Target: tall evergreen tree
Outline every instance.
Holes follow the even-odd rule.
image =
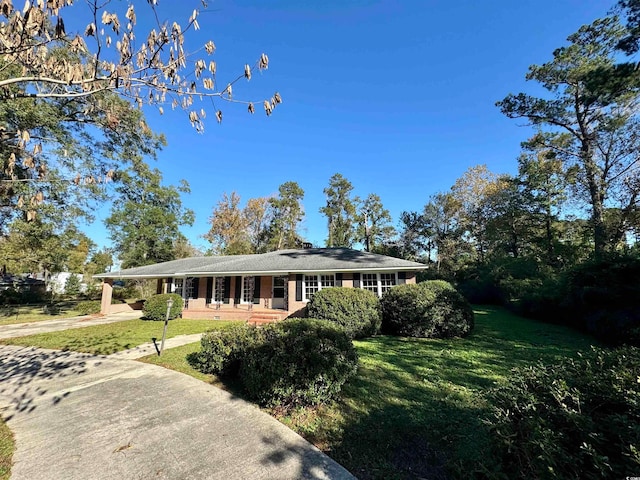
[[[508,96],[497,104],[502,112],[511,118],[524,118],[544,130],[534,138],[534,142],[557,153],[567,168],[575,167],[577,184],[589,205],[594,252],[597,257],[616,247],[638,205],[640,182],[638,171],[640,159],[640,143],[638,109],[638,98],[640,83],[640,71],[625,67],[621,69],[616,63],[616,48],[628,32],[620,25],[616,17],[607,17],[582,27],[568,38],[569,45],[556,50],[551,61],[541,65],[531,65],[526,79],[536,81],[548,92],[546,96],[537,97],[523,93]],[[606,210],[615,207],[620,213],[618,225],[613,234],[606,222]]]
[[[337,172],[330,178],[328,187],[323,190],[327,198],[326,205],[319,210],[327,217],[328,231],[328,237],[326,243],[327,247],[351,247],[355,240],[356,206],[356,202],[352,196],[353,186],[347,179]]]

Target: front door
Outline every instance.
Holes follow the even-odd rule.
[[[277,309],[285,309],[285,289],[287,285],[287,277],[278,276],[280,277],[273,277],[273,287],[272,304],[272,308]]]

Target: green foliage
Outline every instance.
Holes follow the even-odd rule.
[[[80,279],[78,275],[72,274],[66,279],[65,285],[65,295],[76,296],[80,293]]]
[[[179,187],[162,185],[162,175],[159,170],[150,168],[144,163],[120,174],[121,184],[117,188],[119,195],[114,202],[111,213],[105,222],[122,264],[122,268],[128,268],[156,263],[175,259],[174,241],[182,236],[178,228],[182,225],[191,225],[193,221],[193,212],[182,205],[181,194],[190,192],[188,184],[183,180]]]
[[[222,330],[215,330],[205,333],[201,340],[201,350],[191,355],[188,360],[193,367],[206,374],[213,374],[230,378],[236,377],[239,373],[240,365],[248,350],[256,346],[264,340],[264,330],[240,322]]]
[[[339,287],[320,290],[315,293],[307,306],[308,316],[314,318],[330,321],[343,327],[350,338],[361,338],[377,334],[381,325],[380,301],[374,293],[367,290]]]
[[[395,335],[431,338],[445,338],[465,336],[470,333],[474,325],[474,314],[467,300],[447,282],[440,280],[433,280],[415,284],[400,285],[390,290],[383,295],[381,302],[383,322],[382,326],[383,332]]]
[[[14,288],[10,287],[0,292],[0,305],[16,305],[22,303],[22,297],[21,293]]]
[[[640,338],[637,334],[640,324],[640,258],[631,256],[618,256],[582,264],[569,271],[567,277],[567,296],[565,300],[566,309],[581,319],[581,327],[593,334],[601,341],[614,344],[626,343],[640,346]]]
[[[326,247],[351,247],[355,239],[356,205],[356,201],[352,196],[353,184],[340,174],[336,173],[330,178],[328,187],[324,189],[327,200],[326,205],[320,208],[320,213],[324,214],[327,218],[328,230],[328,237],[326,243]]]
[[[167,301],[169,298],[173,298],[173,304],[169,313],[169,319],[173,319],[177,317],[181,314],[183,307],[183,301],[180,295],[176,294],[158,294],[152,296],[145,301],[143,308],[144,318],[147,320],[157,320],[155,321],[165,320],[167,312]]]
[[[281,322],[265,328],[265,341],[256,347],[248,350],[240,368],[240,378],[247,395],[261,404],[272,406],[315,405],[324,403],[336,397],[345,382],[356,373],[358,357],[351,341],[342,328],[330,322],[313,319],[298,319]]]
[[[620,478],[640,470],[640,382],[640,352],[635,347],[611,351],[597,349],[576,359],[566,359],[559,363],[548,365],[540,363],[534,366],[517,369],[504,385],[490,392],[488,396],[494,410],[488,421],[497,459],[507,478],[579,478],[583,479]]]
[[[216,374],[228,379],[239,378],[241,385],[248,397],[264,405],[280,405],[284,406],[318,404],[328,401],[338,394],[342,386],[355,372],[357,365],[357,356],[351,341],[342,328],[330,322],[314,319],[293,319],[259,328],[242,325],[235,325],[224,330],[205,334],[201,341],[202,351],[190,354],[188,360],[191,366],[204,373]]]
[[[85,315],[95,314],[100,313],[101,307],[101,301],[83,301],[78,303],[76,309],[80,314]]]

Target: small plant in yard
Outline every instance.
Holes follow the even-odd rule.
[[[165,320],[167,312],[167,301],[169,298],[173,298],[173,304],[170,310],[169,319],[173,319],[177,317],[181,314],[183,307],[183,301],[180,295],[176,294],[158,294],[150,297],[149,299],[145,301],[143,308],[144,319],[158,321]]]
[[[307,307],[309,317],[330,321],[342,326],[351,338],[362,338],[374,335],[379,331],[382,319],[380,308],[380,302],[377,296],[370,291],[351,288],[336,287],[322,290],[314,294]]]
[[[498,463],[508,478],[620,478],[640,472],[640,352],[636,347],[616,350],[595,349],[575,359],[567,359],[556,364],[546,365],[541,363],[515,370],[506,384],[491,391],[488,397],[494,412],[488,419]]]
[[[384,333],[403,336],[433,338],[463,337],[470,333],[474,325],[474,314],[468,301],[447,282],[440,280],[432,280],[414,284],[400,285],[386,292],[381,299],[382,315],[383,322],[382,327]]]

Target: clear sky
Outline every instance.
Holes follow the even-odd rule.
[[[530,133],[529,128],[502,115],[494,103],[510,93],[538,90],[524,79],[529,65],[549,60],[554,49],[565,44],[566,37],[582,25],[606,14],[614,1],[594,0],[322,0],[212,0],[198,19],[202,30],[188,39],[187,50],[199,47],[210,37],[217,45],[218,81],[225,83],[242,73],[244,64],[254,62],[264,50],[270,57],[270,69],[234,86],[234,97],[259,101],[279,90],[284,101],[268,119],[259,105],[252,117],[243,106],[217,102],[225,117],[219,126],[210,105],[204,134],[192,130],[184,112],[167,108],[163,117],[150,109],[146,111],[151,128],[166,135],[168,143],[155,162],[169,184],[186,178],[193,192],[182,199],[197,214],[194,226],[182,230],[192,243],[203,248],[211,210],[225,192],[236,191],[243,199],[275,194],[280,183],[295,181],[305,190],[304,205],[306,216],[301,234],[312,243],[323,244],[327,234],[325,219],[317,210],[326,202],[323,191],[332,175],[339,172],[354,184],[354,193],[364,198],[370,193],[378,194],[396,222],[402,210],[419,210],[433,193],[447,190],[468,167],[484,163],[495,173],[515,173],[520,144]],[[160,0],[161,18],[186,20],[197,1]],[[103,222],[109,210],[96,211],[96,222],[85,230],[100,246],[110,244]]]

